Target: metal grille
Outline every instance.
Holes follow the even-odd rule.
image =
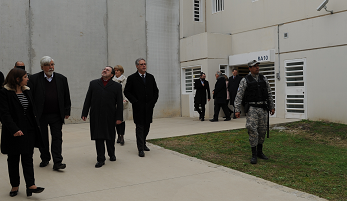
[[[212,13],[216,13],[224,10],[224,0],[212,0]]]
[[[185,92],[188,93],[192,93],[194,89],[194,81],[200,77],[201,69],[200,67],[196,68],[189,68],[185,69]]]
[[[201,14],[201,1],[199,0],[194,0],[194,21],[199,22],[201,21],[200,12]]]
[[[259,67],[259,73],[263,74],[268,80],[271,88],[272,95],[274,102],[275,106],[276,104],[275,95],[276,91],[275,82],[276,82],[275,75],[275,68],[273,63],[269,64],[260,64]]]
[[[294,62],[292,63],[286,63],[286,81],[287,87],[296,86],[304,86],[304,62]]]

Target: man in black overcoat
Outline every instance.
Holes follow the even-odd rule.
[[[133,115],[133,119],[136,126],[136,136],[138,152],[140,157],[145,157],[144,151],[151,151],[146,145],[146,139],[149,132],[150,127],[150,123],[152,123],[153,114],[153,110],[156,103],[158,99],[159,93],[156,82],[154,76],[146,71],[146,61],[142,58],[140,58],[135,61],[137,72],[129,76],[124,90],[124,94],[128,100],[132,103]]]
[[[208,96],[208,100],[209,102],[211,98],[210,93],[209,83],[206,79],[205,81],[206,76],[205,73],[201,72],[200,77],[200,79],[195,80],[194,85],[194,89],[196,89],[196,91],[194,99],[194,106],[196,110],[199,114],[199,119],[202,121],[204,121],[205,113],[205,108],[207,96]],[[200,110],[199,106],[201,106],[201,110]]]
[[[226,101],[227,97],[226,81],[221,71],[217,71],[215,75],[217,81],[215,85],[215,88],[212,93],[213,93],[214,103],[214,114],[213,119],[209,120],[212,122],[217,122],[218,120],[219,112],[221,106],[225,114],[226,118],[224,121],[228,121],[231,120],[229,112]]]
[[[55,64],[53,59],[48,56],[44,56],[40,61],[42,71],[38,73],[31,75],[28,84],[31,90],[37,110],[41,130],[44,141],[44,147],[39,149],[41,154],[40,156],[42,161],[39,167],[46,167],[51,159],[49,148],[48,125],[50,126],[51,136],[51,151],[54,164],[53,167],[54,170],[64,169],[67,164],[62,163],[63,159],[62,154],[62,125],[64,124],[64,120],[69,118],[71,110],[71,103],[68,82],[65,76],[55,72],[54,71]]]
[[[233,115],[233,119],[236,119],[235,114],[235,110],[234,103],[235,99],[239,86],[240,82],[242,78],[242,77],[238,75],[238,73],[237,69],[233,69],[232,72],[233,75],[229,77],[228,87],[230,96],[230,105],[232,105],[234,110]]]
[[[115,74],[113,67],[107,66],[102,70],[101,78],[91,81],[88,89],[83,107],[81,118],[86,121],[89,112],[90,120],[90,126],[91,140],[95,140],[96,149],[97,153],[97,162],[95,165],[96,168],[102,167],[105,163],[105,141],[106,143],[107,151],[111,161],[116,161],[115,150],[115,140],[116,136],[115,129],[116,124],[122,123],[123,119],[123,106],[122,85],[112,80],[112,78]]]

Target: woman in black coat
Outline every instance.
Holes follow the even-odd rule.
[[[23,172],[26,184],[26,190],[27,196],[31,196],[34,193],[41,193],[44,189],[35,185],[33,162],[33,154],[34,146],[42,146],[42,140],[36,117],[36,111],[33,103],[31,94],[27,86],[28,78],[26,71],[18,68],[13,68],[8,74],[4,83],[4,88],[0,90],[0,111],[2,124],[1,143],[1,152],[8,155],[8,169],[10,181],[12,188],[9,195],[12,197],[17,195],[20,182],[19,171],[19,162],[21,158]]]

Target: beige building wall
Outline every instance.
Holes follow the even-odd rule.
[[[199,54],[203,52],[207,54],[220,51],[218,60],[208,59],[207,66],[208,78],[212,91],[215,81],[214,74],[218,65],[223,63],[223,59],[228,62],[228,56],[239,55],[270,50],[275,50],[275,72],[279,74],[279,79],[276,79],[276,117],[286,117],[286,96],[285,61],[297,59],[305,59],[305,71],[306,118],[315,120],[322,119],[337,122],[347,123],[347,108],[342,106],[347,100],[347,94],[344,89],[347,83],[342,77],[346,73],[346,69],[342,67],[345,62],[344,57],[347,52],[347,39],[346,35],[347,29],[347,1],[341,0],[330,1],[327,5],[327,10],[333,10],[335,14],[330,14],[323,9],[319,11],[315,10],[324,0],[314,0],[308,1],[294,0],[290,1],[278,0],[239,1],[233,0],[225,0],[224,11],[212,14],[212,0],[203,0],[204,10],[205,30],[199,30],[195,28],[193,17],[185,12],[193,12],[190,8],[182,9],[183,6],[187,6],[192,2],[181,0],[181,66],[187,61],[198,58],[192,52],[186,50],[197,45]],[[214,43],[211,37],[204,37],[212,33],[216,36],[225,34],[231,37],[219,38],[218,45],[212,46],[207,44]],[[213,115],[213,106],[210,102],[209,112]],[[187,44],[189,38],[196,41]],[[187,101],[182,99],[182,106]]]

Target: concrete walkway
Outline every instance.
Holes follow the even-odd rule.
[[[107,201],[120,200],[124,201],[133,200],[154,200],[189,201],[193,200],[206,201],[216,200],[235,201],[290,201],[325,200],[315,196],[285,187],[224,167],[190,157],[149,144],[150,152],[146,152],[146,157],[142,158],[138,157],[135,138],[135,127],[132,121],[126,121],[125,146],[116,145],[117,162],[107,160],[105,165],[98,169],[94,167],[96,160],[95,142],[90,140],[89,123],[64,125],[63,129],[64,135],[63,149],[64,163],[68,164],[65,170],[58,172],[52,170],[52,161],[46,168],[40,168],[39,150],[35,149],[34,162],[36,185],[47,188],[40,194],[34,194],[29,200],[70,201]],[[241,128],[245,127],[245,118],[223,122],[202,122],[192,118],[164,118],[155,120],[150,129],[149,139],[159,138]],[[11,188],[9,182],[7,168],[6,155],[0,155],[0,201],[26,200],[25,183],[21,171],[21,184],[18,196],[11,198],[8,194]],[[295,120],[271,118],[271,125]]]

